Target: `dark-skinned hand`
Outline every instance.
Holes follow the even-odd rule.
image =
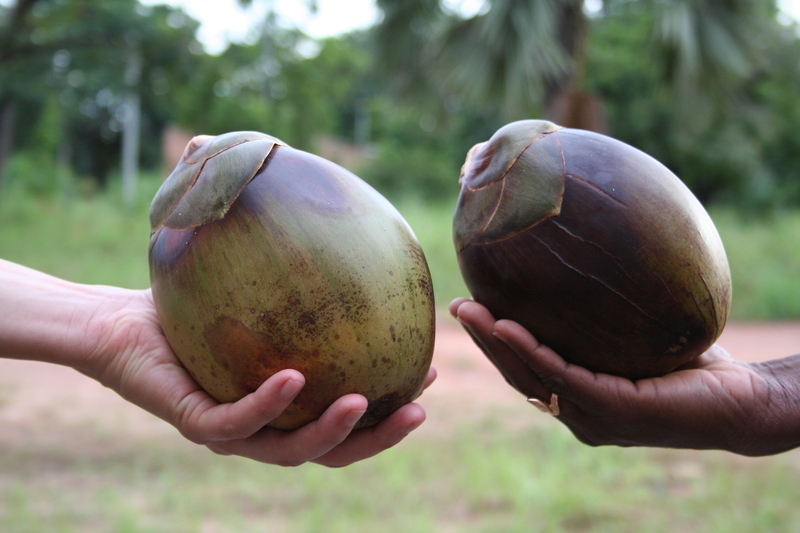
[[[800,446],[800,355],[753,364],[736,361],[720,346],[715,345],[692,362],[662,377],[634,381],[613,375],[595,373],[567,362],[552,350],[538,342],[531,333],[516,322],[495,319],[485,307],[469,299],[459,298],[450,303],[450,312],[464,327],[484,353],[502,373],[508,383],[540,406],[553,405],[553,394],[557,395],[558,418],[581,442],[591,445],[643,446],[725,450],[744,455],[770,455]]]

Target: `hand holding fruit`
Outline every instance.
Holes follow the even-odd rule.
[[[367,399],[355,393],[344,396],[333,403],[319,419],[291,432],[264,427],[280,415],[304,387],[305,377],[295,370],[284,370],[267,379],[257,390],[234,403],[221,404],[209,396],[189,375],[174,355],[161,331],[149,291],[130,293],[127,303],[122,301],[107,322],[108,339],[103,343],[105,353],[112,355],[106,359],[101,381],[120,393],[123,397],[171,423],[189,440],[206,446],[216,453],[243,456],[266,463],[293,466],[309,461],[332,467],[343,466],[372,456],[397,443],[425,420],[424,410],[417,404],[406,404],[376,427],[352,431],[367,409]],[[427,385],[435,378],[435,371],[430,370]]]
[[[235,132],[213,137],[197,137],[190,143],[178,165],[152,200],[150,259],[152,294],[166,338],[188,372],[212,397],[221,402],[233,402],[250,393],[276,372],[289,367],[302,372],[310,384],[270,426],[291,431],[318,419],[337,398],[355,391],[370,400],[358,427],[372,426],[420,395],[432,358],[435,323],[433,291],[425,257],[410,227],[391,204],[362,180],[334,163],[290,147],[272,137],[258,132]]]
[[[203,391],[176,358],[161,330],[150,292],[71,283],[6,261],[0,260],[0,339],[0,357],[35,360],[70,366],[116,391],[125,399],[172,424],[188,439],[207,446],[217,453],[240,455],[264,462],[285,465],[297,465],[308,460],[329,466],[342,466],[371,456],[397,443],[425,420],[425,412],[418,404],[406,404],[376,426],[356,431],[352,429],[365,411],[368,402],[362,395],[350,394],[336,400],[318,420],[290,433],[262,427],[279,416],[303,387],[305,378],[295,370],[284,370],[269,378],[252,393],[234,403],[220,404]],[[436,371],[430,370],[426,385],[434,379]]]
[[[747,455],[774,454],[800,445],[800,356],[754,365],[734,361],[715,342],[725,325],[731,301],[731,279],[724,247],[711,219],[686,186],[663,165],[631,146],[595,133],[564,128],[545,121],[519,121],[501,128],[489,141],[475,146],[468,155],[460,177],[461,190],[454,219],[454,238],[461,272],[475,301],[456,299],[449,308],[509,383],[537,407],[558,417],[580,440],[590,445],[650,446],[724,449]]]
[[[457,299],[451,303],[450,310],[511,385],[528,397],[549,403],[553,393],[558,397],[559,412],[557,419],[569,428],[579,440],[590,445],[643,446],[726,450],[740,454],[754,456],[779,453],[800,446],[800,355],[761,363],[749,364],[733,360],[725,350],[716,345],[686,365],[664,376],[634,381],[609,374],[595,373],[565,361],[551,349],[541,344],[518,323],[507,320],[496,321],[485,307],[468,299]]]
[[[0,325],[0,356],[34,359],[72,366],[118,392],[123,397],[176,426],[184,436],[221,454],[236,454],[269,463],[294,466],[310,460],[329,466],[342,466],[373,455],[393,445],[422,423],[425,411],[412,402],[436,377],[430,366],[435,323],[432,287],[425,257],[410,228],[389,202],[357,177],[330,162],[289,147],[273,137],[255,132],[236,132],[216,137],[198,136],[188,145],[180,164],[161,187],[152,204],[150,258],[152,290],[136,291],[74,284],[6,262],[0,262],[0,314],[6,318]]]
[[[689,189],[671,171],[650,156],[622,142],[600,134],[560,127],[547,121],[529,120],[508,124],[469,152],[459,180],[461,188],[452,225],[459,265],[470,294],[497,317],[517,321],[569,361],[591,369],[634,379],[662,375],[706,351],[723,330],[731,302],[731,277],[723,244],[710,217]]]

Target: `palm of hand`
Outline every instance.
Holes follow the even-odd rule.
[[[305,383],[303,375],[294,370],[284,370],[272,376],[253,393],[234,403],[220,404],[207,394],[191,377],[174,354],[162,332],[150,291],[130,291],[128,301],[106,312],[100,328],[102,352],[112,356],[99,358],[104,360],[96,377],[123,397],[172,424],[189,440],[204,445],[219,454],[244,456],[263,462],[288,466],[293,466],[312,461],[328,466],[343,466],[374,455],[398,442],[425,420],[424,410],[418,404],[407,404],[375,427],[352,432],[353,427],[367,408],[367,399],[360,395],[350,394],[338,399],[318,420],[290,433],[264,427],[289,405]],[[426,386],[435,379],[435,371],[431,369]]]
[[[596,374],[572,366],[573,384],[562,402],[562,421],[583,441],[591,445],[612,444],[627,446],[641,445],[675,447],[740,449],[745,446],[746,436],[737,429],[752,426],[751,420],[766,417],[770,391],[770,384],[749,365],[734,361],[721,347],[715,346],[687,366],[662,377],[633,381],[604,374]]]
[[[590,445],[653,446],[706,449],[721,448],[749,455],[764,453],[776,427],[780,426],[782,389],[769,368],[734,361],[722,348],[715,346],[685,367],[662,377],[634,381],[611,375],[594,373],[584,368],[569,364],[549,348],[541,344],[519,324],[505,320],[496,321],[485,307],[469,300],[458,299],[451,304],[450,311],[462,324],[511,385],[528,397],[549,405],[556,394],[560,412],[557,417],[583,442]]]

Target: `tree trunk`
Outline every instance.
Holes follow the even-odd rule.
[[[584,88],[585,73],[587,68],[587,54],[589,23],[584,11],[584,0],[570,0],[560,4],[559,8],[557,34],[559,43],[573,60],[573,67],[571,75],[560,83],[552,86],[546,96],[545,115],[548,120],[564,127],[584,129],[601,133],[608,133],[608,122],[601,99],[597,96],[588,92]]]
[[[547,106],[546,115],[547,119],[563,127],[582,129],[607,134],[609,129],[606,113],[601,99],[597,96],[581,90],[570,84],[565,87],[551,99]]]
[[[13,141],[16,118],[16,102],[10,95],[6,95],[0,99],[0,191],[5,183],[5,172]]]
[[[125,116],[122,139],[122,191],[123,201],[126,206],[131,206],[135,200],[139,158],[140,138],[140,118],[141,110],[138,86],[140,80],[142,67],[142,59],[138,47],[138,38],[129,40],[128,58],[125,80],[128,87],[127,93],[124,98]]]

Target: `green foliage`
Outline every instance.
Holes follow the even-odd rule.
[[[790,66],[800,52],[797,38],[774,21],[762,30],[761,39],[771,43],[770,52],[761,55],[762,70],[746,82],[731,86],[731,94],[710,102],[706,97],[691,97],[682,93],[677,94],[664,84],[659,65],[643,52],[653,46],[653,36],[650,30],[658,13],[646,9],[638,2],[614,2],[613,14],[594,20],[590,43],[590,67],[586,79],[587,86],[603,98],[611,127],[611,135],[642,149],[667,165],[706,203],[727,202],[750,210],[764,210],[776,204],[796,205],[800,198],[795,193],[800,159],[795,159],[797,103],[793,96],[800,88],[796,66]]]
[[[88,183],[75,180],[69,186],[69,191],[59,195],[31,193],[28,181],[13,181],[0,199],[0,257],[73,281],[82,283],[116,285],[128,288],[143,289],[149,287],[149,273],[147,259],[150,226],[148,217],[149,203],[161,182],[157,177],[147,176],[140,180],[137,201],[130,207],[123,206],[119,181],[114,179],[107,191],[99,192]]]
[[[194,34],[199,24],[177,9],[165,6],[145,8],[130,0],[102,3],[85,0],[33,0],[29,11],[0,44],[0,115],[9,101],[17,107],[17,119],[12,128],[0,127],[0,140],[13,133],[12,156],[0,158],[0,173],[39,194],[60,194],[73,175],[103,185],[118,171],[124,94],[131,88],[124,80],[132,52],[141,55],[142,73],[134,87],[142,98],[142,163],[145,169],[161,171],[161,130],[174,123],[193,133],[215,134],[237,130],[257,130],[272,134],[301,149],[318,152],[321,138],[335,138],[361,157],[346,164],[392,200],[456,201],[458,172],[468,148],[486,139],[508,119],[496,110],[511,104],[526,91],[516,83],[532,77],[537,61],[549,62],[547,48],[531,36],[540,35],[552,40],[559,30],[583,43],[561,26],[580,15],[560,0],[537,3],[535,8],[517,0],[497,0],[475,18],[464,20],[435,0],[380,1],[386,17],[375,30],[315,42],[296,30],[284,29],[269,18],[252,44],[234,44],[217,57],[204,53]],[[600,12],[587,19],[586,57],[580,55],[580,88],[599,97],[608,116],[611,135],[646,151],[675,171],[705,203],[726,203],[761,213],[777,206],[800,206],[800,70],[796,69],[800,48],[796,27],[779,25],[769,2],[721,4],[718,0],[665,2],[608,0]],[[691,78],[692,68],[715,62],[720,66],[696,77],[700,86],[711,71],[731,89],[723,97],[693,96],[666,83],[669,67]],[[529,86],[531,94],[552,94],[562,60],[553,60],[551,76]],[[472,64],[500,54],[504,73],[486,77]],[[436,78],[446,74],[448,60],[458,72],[445,88]],[[454,47],[459,41],[467,56],[445,53],[448,31]],[[699,39],[694,60],[681,35]],[[522,33],[533,10],[543,10],[529,33]],[[485,90],[500,95],[478,102],[469,94]],[[479,50],[462,46],[476,32],[480,34]],[[0,7],[0,25],[11,23],[9,8]],[[730,58],[721,53],[728,41],[738,43]],[[529,118],[529,108],[520,108],[513,118]],[[511,51],[506,48],[515,39],[528,44]],[[507,36],[501,30],[509,19],[515,21]],[[756,35],[746,47],[741,41],[744,35]],[[430,32],[443,36],[443,41],[428,39]],[[514,67],[528,55],[533,63]],[[398,84],[415,90],[392,92]]]
[[[800,284],[796,280],[800,267],[800,249],[797,245],[800,240],[800,211],[777,211],[766,217],[745,217],[730,208],[717,208],[710,211],[719,231],[728,255],[733,281],[733,301],[731,315],[733,319],[757,319],[766,320],[795,319],[800,317]]]
[[[10,10],[0,14],[0,20],[14,26],[0,46],[0,101],[20,104],[17,120],[0,128],[0,137],[13,136],[13,147],[28,151],[34,150],[48,157],[59,157],[76,172],[104,184],[119,161],[119,133],[126,118],[122,104],[125,93],[134,89],[140,96],[144,106],[143,131],[158,130],[171,82],[182,79],[198,57],[188,52],[198,23],[170,24],[166,21],[177,13],[174,9],[158,8],[146,13],[135,0],[92,1],[86,0],[33,0],[18,3],[27,7],[18,21],[8,19]],[[142,155],[146,164],[157,165],[159,156],[156,136],[144,136]],[[142,58],[141,72],[137,77],[132,65]],[[43,124],[47,124],[50,133],[43,137]],[[5,162],[0,158],[0,172]],[[182,49],[188,53],[175,54]]]
[[[62,192],[59,181],[56,163],[50,154],[32,153],[20,152],[11,157],[6,167],[7,178],[10,183],[9,188],[13,187],[22,190],[26,194],[36,197],[52,197]]]
[[[454,199],[458,191],[458,171],[465,155],[455,138],[457,129],[448,124],[440,125],[434,115],[406,106],[398,106],[389,100],[384,99],[376,102],[371,109],[374,158],[354,170],[357,174],[370,183],[383,194],[395,201],[414,199],[436,202]]]
[[[133,88],[142,97],[142,164],[146,170],[159,170],[162,128],[176,123],[191,133],[215,134],[237,130],[262,130],[306,151],[318,152],[320,137],[333,137],[363,155],[351,168],[393,200],[417,197],[436,202],[454,202],[457,176],[468,148],[486,139],[508,119],[529,118],[535,109],[544,109],[568,74],[577,88],[599,97],[608,117],[611,135],[645,150],[676,172],[705,203],[725,202],[755,211],[800,204],[800,74],[797,66],[800,44],[795,27],[778,24],[770,2],[607,0],[602,10],[588,18],[574,8],[583,2],[497,0],[473,18],[464,19],[436,0],[380,1],[385,18],[374,30],[315,42],[296,30],[284,29],[268,18],[259,37],[214,56],[204,53],[194,35],[199,23],[168,5],[145,8],[132,0],[32,0],[20,21],[11,21],[11,9],[0,7],[0,27],[15,23],[0,41],[0,114],[12,103],[18,111],[15,125],[0,124],[0,139],[13,133],[12,157],[0,155],[0,174],[31,181],[30,190],[63,190],[57,175],[75,175],[103,185],[118,171],[124,95]],[[142,73],[132,87],[125,79],[133,54],[142,58]],[[565,38],[560,52],[546,44],[558,36]],[[730,90],[708,89],[712,77]],[[539,98],[528,106],[514,102]],[[696,48],[686,44],[694,35]]]
[[[273,135],[298,148],[308,150],[313,149],[316,137],[323,134],[353,137],[353,126],[344,122],[352,115],[360,97],[359,91],[364,82],[368,59],[364,50],[352,38],[330,39],[316,44],[320,50],[310,58],[300,55],[297,50],[313,42],[297,31],[275,29],[275,34],[254,45],[233,45],[218,57],[206,57],[191,76],[192,82],[179,89],[181,96],[176,103],[175,121],[190,131],[214,134],[244,130],[255,130]]]

